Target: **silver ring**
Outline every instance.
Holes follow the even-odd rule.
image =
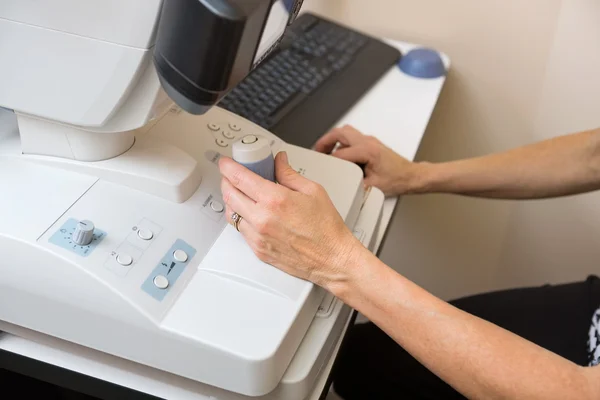
[[[236,212],[234,212],[231,217],[232,223],[236,230],[239,232],[239,224],[243,218],[243,217]]]

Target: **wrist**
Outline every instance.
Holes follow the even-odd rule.
[[[409,178],[407,194],[424,194],[436,192],[436,183],[438,175],[439,166],[440,165],[428,162],[413,162],[413,170]]]
[[[370,282],[382,275],[378,272],[382,264],[378,258],[357,240],[350,251],[346,253],[346,256],[339,258],[335,269],[337,272],[334,277],[328,280],[324,287],[336,297],[352,307],[356,307],[358,300],[361,296],[361,290],[368,286],[366,282]]]

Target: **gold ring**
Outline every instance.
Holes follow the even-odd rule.
[[[236,212],[234,212],[231,217],[232,223],[236,230],[239,232],[239,224],[243,218],[243,217]]]
[[[243,218],[242,216],[238,216],[240,217],[236,220],[235,225],[234,225],[237,231],[240,232],[239,229],[239,225]]]

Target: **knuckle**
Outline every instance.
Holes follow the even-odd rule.
[[[288,168],[283,171],[283,173],[285,178],[291,178],[297,175],[297,172],[292,168]]]
[[[237,187],[242,183],[243,179],[242,175],[242,171],[238,169],[232,173],[230,181],[231,181],[233,185]]]
[[[322,195],[325,191],[324,187],[321,185],[315,182],[310,182],[308,186],[309,194],[316,196],[318,196]]]
[[[259,239],[255,240],[254,244],[253,245],[253,249],[255,254],[261,261],[266,262],[271,259],[270,251],[270,247],[265,240],[259,238]]]
[[[260,235],[267,235],[270,229],[271,224],[270,219],[270,217],[266,216],[262,216],[264,217],[259,217],[255,223],[255,227],[257,231]]]
[[[380,140],[373,136],[368,136],[367,135],[366,140],[368,144],[369,145],[374,147],[378,147],[380,144]]]
[[[254,249],[258,252],[262,254],[266,254],[268,250],[268,247],[265,240],[261,238],[259,238],[255,241],[254,245]]]
[[[369,153],[373,156],[377,156],[381,153],[382,149],[382,143],[377,138],[373,137],[369,137],[368,139],[367,148]]]
[[[228,205],[230,204],[231,197],[231,193],[229,190],[225,189],[223,189],[222,192],[222,197],[225,204]]]
[[[266,206],[271,210],[278,210],[282,208],[282,207],[285,203],[285,195],[284,195],[280,193],[274,193],[266,199]]]

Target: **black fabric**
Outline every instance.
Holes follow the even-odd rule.
[[[600,278],[591,275],[585,281],[559,285],[550,285],[501,291],[467,297],[450,302],[454,306],[504,328],[580,365],[588,365],[587,341],[592,318],[600,303]],[[350,331],[347,344],[341,351],[333,378],[335,391],[345,400],[408,399],[465,399],[461,394],[430,372],[372,323],[355,325]]]

